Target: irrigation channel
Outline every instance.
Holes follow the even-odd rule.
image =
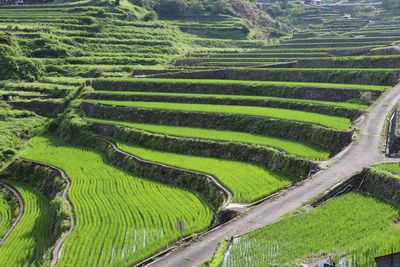
[[[308,179],[300,183],[296,186],[283,190],[273,198],[267,200],[254,207],[248,209],[240,216],[206,233],[202,236],[170,252],[164,256],[152,262],[146,266],[156,267],[177,266],[196,266],[212,256],[220,240],[226,239],[252,231],[265,226],[273,222],[283,215],[297,208],[312,198],[328,190],[336,184],[352,175],[363,168],[381,162],[393,162],[393,159],[386,159],[384,155],[384,143],[385,137],[382,135],[384,128],[386,118],[390,113],[400,99],[400,84],[398,84],[383,94],[378,104],[374,105],[364,119],[356,126],[360,128],[359,137],[343,151],[332,159],[322,164],[322,170]]]

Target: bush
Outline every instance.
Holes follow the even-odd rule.
[[[34,50],[32,53],[33,58],[34,57],[41,58],[64,58],[70,55],[70,54],[66,48],[60,45],[52,44],[45,44],[42,48]]]
[[[228,3],[227,0],[216,0],[212,6],[212,8],[211,13],[215,15],[224,13],[228,7]]]
[[[157,12],[160,16],[169,17],[177,16],[181,16],[187,12],[188,8],[188,2],[184,0],[167,0],[163,1],[160,1],[155,8]]]
[[[44,68],[41,62],[37,60],[33,59],[13,57],[9,56],[0,56],[0,67],[3,71],[0,74],[0,80],[6,80],[10,79],[17,80],[21,79],[23,80],[34,81],[39,79],[44,73]]]

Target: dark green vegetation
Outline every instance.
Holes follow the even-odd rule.
[[[356,122],[382,94],[396,83],[400,76],[399,32],[400,20],[387,9],[390,1],[374,8],[358,7],[349,11],[352,17],[346,18],[341,8],[304,6],[289,0],[267,6],[265,12],[258,9],[253,1],[241,0],[136,0],[98,1],[86,0],[54,4],[28,0],[24,6],[0,6],[0,88],[0,169],[6,182],[18,190],[26,201],[27,211],[4,244],[0,246],[0,263],[28,266],[50,263],[52,248],[70,228],[73,217],[76,225],[63,244],[57,266],[131,266],[174,244],[181,238],[206,230],[221,218],[227,201],[251,203],[304,179],[318,169],[319,161],[328,160],[352,142]],[[364,252],[386,253],[397,240],[397,229],[389,223],[398,217],[398,206],[380,201],[377,188],[371,197],[361,194],[351,194],[332,200],[309,212],[289,218],[234,240],[233,246],[221,246],[211,264],[217,266],[224,257],[226,266],[278,265],[321,256],[323,252],[369,264]],[[7,229],[17,208],[6,198],[0,198],[1,234]],[[62,195],[66,183],[54,169],[33,163],[14,159],[18,157],[52,165],[64,170],[71,183],[67,196],[74,208],[70,212]],[[396,175],[398,165],[376,166],[374,171]],[[176,220],[183,220],[185,228],[182,234],[176,228]],[[322,228],[328,237],[321,241]],[[231,197],[218,183],[231,192]],[[364,240],[374,240],[366,246]]]

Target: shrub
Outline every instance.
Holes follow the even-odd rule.
[[[34,81],[39,79],[44,73],[44,68],[41,62],[37,60],[33,59],[13,57],[7,56],[0,56],[0,67],[3,71],[0,74],[0,80],[5,80],[12,79],[16,80],[21,79],[30,81]]]
[[[161,16],[167,17],[176,16],[181,16],[181,15],[186,13],[188,9],[188,3],[184,0],[165,0],[167,1],[162,1],[157,5],[156,9],[157,13]]]
[[[145,20],[143,21],[150,21],[157,20],[158,18],[158,16],[156,12],[152,10],[153,11],[150,11],[145,15],[143,19]]]
[[[228,7],[228,2],[225,0],[216,0],[212,6],[212,8],[211,12],[215,15],[224,13]]]

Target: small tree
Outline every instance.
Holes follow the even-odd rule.
[[[204,11],[204,9],[203,2],[200,0],[193,0],[190,2],[189,9],[190,13],[197,14],[198,14]]]
[[[179,16],[183,15],[187,12],[188,6],[188,4],[186,0],[165,0],[160,2],[156,8],[157,13],[161,16],[169,17],[174,16]]]

